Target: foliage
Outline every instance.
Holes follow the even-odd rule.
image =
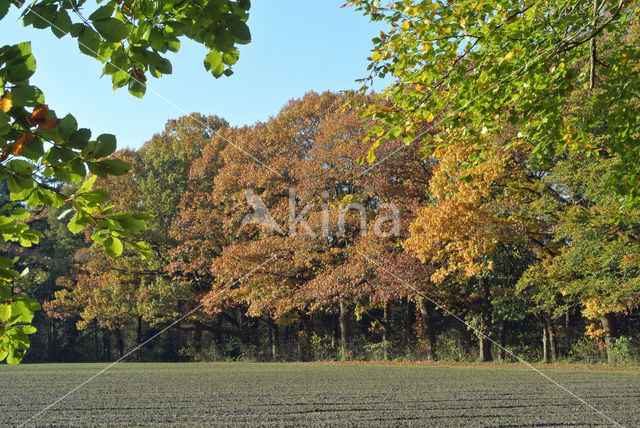
[[[205,46],[209,51],[204,60],[204,67],[216,77],[233,74],[231,67],[240,59],[237,45],[250,43],[251,37],[247,23],[250,0],[224,1],[205,0],[196,2],[179,0],[119,0],[97,1],[99,7],[85,0],[38,0],[31,2],[19,0],[1,0],[0,5],[0,19],[12,5],[23,8],[21,18],[24,25],[40,29],[50,29],[56,37],[61,38],[68,34],[77,40],[80,52],[96,59],[103,64],[102,74],[110,76],[114,90],[126,86],[131,94],[137,97],[145,96],[147,75],[158,78],[172,72],[172,65],[168,57],[169,52],[178,52],[181,44],[180,38],[185,37]]]
[[[35,70],[35,61],[28,42],[14,46],[0,47],[0,80],[3,86],[1,121],[2,131],[0,150],[2,161],[0,168],[0,179],[6,180],[11,201],[2,207],[0,221],[3,242],[16,242],[23,247],[29,247],[39,242],[43,234],[30,229],[26,221],[30,216],[29,210],[40,206],[69,207],[60,217],[74,213],[67,225],[71,232],[78,233],[90,225],[96,227],[91,239],[102,244],[111,256],[120,255],[124,244],[143,252],[147,252],[147,245],[132,238],[136,232],[146,227],[143,221],[147,216],[115,213],[112,206],[104,206],[109,196],[103,189],[92,189],[98,176],[123,175],[130,167],[120,160],[107,158],[117,148],[114,135],[102,134],[92,141],[89,129],[79,128],[74,116],[68,115],[61,119],[44,102],[44,97],[39,89],[29,84],[29,78]],[[29,345],[26,335],[36,331],[30,324],[34,312],[40,308],[40,303],[23,296],[12,296],[12,286],[20,274],[12,267],[18,260],[1,257],[1,285],[2,297],[1,334],[2,346],[0,356],[13,364],[19,363]],[[75,183],[78,187],[70,194],[49,185],[51,181]],[[95,175],[86,178],[89,171]]]
[[[226,125],[225,121],[217,117],[192,114],[168,122],[164,131],[156,135],[136,151],[126,150],[116,153],[117,158],[123,159],[132,166],[133,173],[120,177],[112,177],[99,183],[111,194],[111,202],[117,210],[139,213],[150,213],[154,217],[148,221],[149,229],[140,232],[150,246],[150,253],[146,260],[141,260],[129,251],[117,259],[107,258],[94,248],[79,250],[74,256],[75,268],[72,274],[59,280],[64,289],[56,292],[54,301],[48,304],[47,311],[58,317],[68,317],[79,314],[78,329],[86,329],[95,320],[101,328],[120,329],[139,317],[146,322],[159,323],[179,316],[182,302],[193,300],[194,292],[175,283],[165,269],[170,261],[166,256],[169,249],[178,243],[169,236],[169,229],[178,211],[179,201],[185,192],[189,168],[193,160],[201,155],[202,149],[208,143],[219,128]]]
[[[146,228],[147,213],[126,214],[116,212],[113,205],[105,206],[109,198],[107,191],[92,188],[96,179],[124,175],[130,166],[119,158],[108,158],[116,149],[116,137],[105,133],[92,140],[90,129],[80,128],[72,114],[60,117],[46,105],[42,91],[28,83],[37,66],[28,42],[0,48],[0,180],[7,183],[11,201],[0,208],[0,230],[2,242],[18,242],[20,246],[29,247],[39,242],[42,234],[29,229],[26,221],[30,215],[29,210],[40,206],[69,207],[60,217],[73,214],[67,228],[76,234],[91,226],[93,232],[91,239],[104,247],[110,257],[119,257],[127,246],[148,258],[151,250],[147,244],[133,237]],[[146,73],[157,77],[171,73],[171,62],[164,56],[168,51],[177,52],[181,43],[178,37],[185,36],[204,45],[210,50],[204,61],[205,68],[218,77],[232,74],[230,67],[240,58],[236,45],[250,42],[250,33],[246,23],[250,6],[249,0],[191,2],[166,0],[162,1],[140,0],[107,1],[86,17],[86,0],[42,0],[32,2],[21,11],[23,25],[41,29],[50,28],[55,36],[60,38],[67,34],[78,39],[80,52],[94,57],[104,64],[103,73],[111,76],[114,89],[127,86],[131,94],[142,98],[146,89]],[[1,257],[0,263],[0,358],[12,364],[18,364],[29,345],[28,336],[36,331],[30,323],[40,303],[24,296],[13,296],[13,289],[20,275],[13,267],[18,259]],[[22,8],[26,3],[19,0],[0,0],[0,19],[4,18],[12,6]],[[50,186],[51,182],[76,184],[77,188],[69,195],[61,187]]]
[[[370,65],[371,79],[391,75],[395,80],[380,96],[380,102],[368,110],[367,115],[383,123],[370,129],[373,150],[385,141],[403,138],[408,144],[421,134],[420,124],[437,121],[440,133],[421,142],[426,153],[430,154],[441,147],[451,147],[462,139],[480,148],[467,161],[473,163],[486,160],[486,136],[500,135],[508,125],[515,129],[514,135],[502,144],[508,147],[522,143],[531,148],[530,156],[533,165],[546,166],[568,145],[586,155],[621,156],[609,183],[630,205],[640,201],[640,178],[636,105],[636,95],[640,86],[638,75],[637,22],[639,2],[613,1],[570,2],[542,1],[485,1],[457,0],[448,2],[399,0],[384,5],[378,0],[352,0],[347,2],[374,20],[390,24],[390,30],[373,39],[374,46]],[[584,123],[594,116],[582,115],[568,120],[565,114],[566,99],[578,88],[590,90],[588,98],[601,107],[596,113],[606,130],[604,140]],[[368,157],[371,162],[376,155],[372,152]]]

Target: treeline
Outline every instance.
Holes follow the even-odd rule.
[[[463,143],[439,148],[431,155],[425,155],[420,141],[407,146],[399,138],[376,149],[376,163],[361,162],[371,146],[366,137],[376,124],[360,114],[372,100],[331,93],[312,93],[290,102],[268,122],[237,128],[217,117],[192,114],[172,121],[139,150],[123,150],[115,154],[133,167],[130,174],[97,181],[109,194],[115,211],[154,214],[146,228],[142,222],[132,225],[152,247],[151,258],[126,251],[113,259],[91,240],[91,230],[73,236],[65,225],[65,206],[31,215],[31,226],[47,236],[39,246],[20,251],[23,261],[31,266],[19,290],[46,303],[36,319],[29,361],[111,361],[176,321],[181,321],[128,358],[143,361],[389,359],[515,361],[514,354],[530,361],[637,362],[640,352],[638,307],[640,292],[640,220],[638,209],[622,206],[606,187],[619,156],[595,156],[569,147],[544,166],[531,164],[531,145],[503,143],[516,139],[517,131],[505,127],[501,135],[486,135],[498,144],[481,146]],[[437,119],[421,121],[421,135],[432,140],[440,131]],[[17,254],[17,246],[3,247],[4,256]],[[77,189],[65,184],[60,190],[71,195]]]

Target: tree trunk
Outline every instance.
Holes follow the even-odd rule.
[[[142,317],[138,315],[137,319],[136,340],[136,346],[140,346],[142,343]],[[138,352],[136,352],[136,360],[140,361],[141,359],[141,351],[140,353],[138,349]]]
[[[503,321],[501,325],[500,336],[500,344],[499,357],[501,361],[505,361],[506,359],[506,340],[507,326],[507,322]]]
[[[490,288],[489,283],[486,278],[480,278],[479,281],[483,295],[483,310],[481,314],[481,325],[480,329],[482,334],[478,334],[479,344],[479,361],[484,362],[492,361],[491,348],[491,342],[490,338],[492,335],[492,309],[490,299]]]
[[[106,329],[102,329],[103,347],[103,361],[110,361],[111,359],[111,350],[110,337],[109,337],[111,333],[110,331]]]
[[[386,362],[389,358],[389,316],[388,303],[384,303],[383,314],[382,331],[383,353],[383,358]]]
[[[119,328],[115,330],[115,332],[118,348],[118,358],[122,358],[124,354],[124,344],[122,332],[120,328]]]
[[[277,361],[279,356],[279,332],[278,325],[272,321],[269,325],[270,329],[271,345],[271,353],[272,361]]]
[[[49,326],[48,333],[48,357],[49,361],[53,361],[57,359],[57,343],[55,335],[55,322],[52,318],[48,317]]]
[[[613,343],[614,339],[618,337],[618,333],[615,316],[613,313],[608,313],[601,317],[601,321],[603,328],[605,331],[605,341],[607,357],[607,362],[611,365],[615,365],[616,363],[615,355],[612,348]]]
[[[405,298],[405,305],[404,324],[403,347],[407,350],[409,350],[412,338],[413,332],[414,319],[415,311],[413,303],[409,298]]]
[[[309,361],[313,356],[312,348],[311,343],[311,338],[313,334],[313,321],[311,317],[301,312],[300,313],[300,317],[301,323],[298,332],[298,343],[299,357],[301,361]]]
[[[542,334],[543,356],[543,361],[545,364],[549,363],[550,358],[549,333],[547,320],[543,318],[542,321],[542,330],[543,336]]]
[[[201,354],[202,353],[203,345],[203,327],[201,323],[197,321],[196,321],[194,329],[194,349],[196,353]]]
[[[550,359],[553,364],[557,361],[557,345],[555,328],[552,323],[548,323],[548,338],[550,355]]]
[[[99,345],[98,330],[98,326],[94,324],[94,336],[95,356],[95,362],[100,361],[100,350]]]
[[[348,313],[348,309],[346,304],[340,300],[339,305],[340,342],[340,359],[345,360],[349,358],[349,341],[350,337]]]
[[[491,348],[491,342],[486,335],[482,335],[479,339],[479,360],[482,362],[488,362],[492,361]]]
[[[420,311],[422,326],[422,336],[425,346],[425,356],[427,361],[431,361],[435,360],[434,350],[435,344],[435,332],[433,327],[432,316],[431,311],[432,313],[431,303],[427,303],[424,298],[418,298],[418,306]]]

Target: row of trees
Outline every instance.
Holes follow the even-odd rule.
[[[9,244],[2,247],[0,356],[17,364],[36,329],[29,323],[39,305],[26,294],[47,302],[35,323],[41,327],[34,340],[48,345],[32,359],[112,358],[112,340],[120,356],[132,341],[139,343],[176,319],[181,321],[139,358],[158,359],[241,357],[272,359],[357,358],[363,356],[441,358],[461,357],[474,341],[479,359],[507,358],[506,346],[525,356],[547,360],[601,346],[609,362],[637,353],[639,175],[638,170],[638,2],[540,2],[455,0],[443,3],[412,0],[352,0],[347,3],[390,28],[374,39],[370,79],[393,74],[394,82],[379,95],[368,95],[366,85],[358,95],[314,94],[290,102],[274,119],[245,128],[231,128],[220,118],[192,115],[172,122],[140,150],[115,153],[115,138],[102,134],[95,141],[68,116],[60,119],[45,105],[41,92],[27,83],[36,65],[27,43],[0,49],[4,143],[1,175],[8,187],[1,239],[28,247],[46,237],[36,251]],[[235,46],[250,40],[246,23],[249,2],[109,2],[78,23],[71,22],[67,8],[83,18],[78,2],[41,0],[24,11],[23,23],[78,38],[81,51],[108,62],[104,69],[116,88],[127,84],[132,95],[143,96],[145,71],[157,77],[172,71],[161,54],[177,48],[182,34],[211,48],[204,65],[218,77],[239,58]],[[76,214],[63,226],[69,204]],[[96,181],[112,194],[92,188]],[[33,269],[17,270],[25,260]]]
[[[58,270],[47,271],[46,303],[39,340],[49,352],[38,357],[57,359],[101,359],[120,355],[186,313],[192,313],[137,357],[151,359],[247,358],[268,360],[341,358],[514,359],[505,348],[529,358],[553,361],[565,356],[597,360],[604,349],[609,362],[633,354],[637,334],[639,218],[637,210],[620,211],[619,202],[605,187],[618,157],[600,158],[568,149],[544,169],[529,163],[531,148],[522,143],[507,147],[501,143],[516,137],[508,127],[499,135],[487,134],[484,147],[463,141],[426,157],[418,144],[388,143],[376,151],[381,162],[371,165],[356,162],[370,148],[364,139],[373,122],[359,114],[359,108],[343,108],[353,98],[333,93],[312,93],[290,102],[270,121],[242,128],[229,127],[222,118],[192,114],[171,122],[138,151],[126,150],[115,154],[132,165],[132,174],[97,180],[108,191],[117,210],[154,215],[143,235],[153,254],[145,260],[126,250],[120,258],[112,258],[87,240],[71,238],[51,211],[46,233],[57,248],[51,250]],[[424,121],[422,133],[429,139],[439,132],[438,121]],[[84,350],[74,357],[67,355],[65,346]],[[483,163],[467,162],[473,156],[483,156]],[[369,104],[374,99],[361,97],[358,104]]]

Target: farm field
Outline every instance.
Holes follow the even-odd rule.
[[[611,425],[598,414],[531,370],[523,367],[416,365],[381,365],[281,363],[122,363],[113,367],[28,424],[32,426],[158,425],[173,426],[391,426],[414,426]],[[16,367],[0,366],[0,380],[5,387],[0,405],[1,426],[16,426],[103,368],[106,364],[35,364]],[[550,368],[543,371],[624,426],[640,426],[640,370],[587,370],[572,368]]]

